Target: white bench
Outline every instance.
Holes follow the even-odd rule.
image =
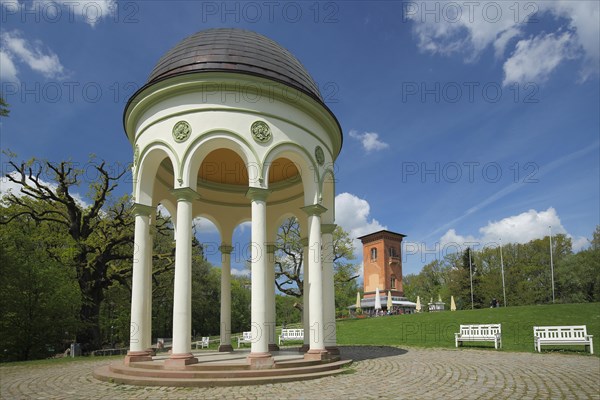
[[[238,336],[238,349],[242,343],[252,343],[252,338],[251,331],[246,331],[248,332],[243,332],[242,336]]]
[[[209,342],[210,338],[208,337],[201,337],[203,338],[199,341],[196,341],[195,343],[195,347],[197,350],[200,345],[200,348],[208,348],[209,346]]]
[[[501,324],[479,324],[477,325],[460,325],[460,332],[455,334],[455,344],[458,348],[459,342],[472,341],[494,341],[495,349],[502,348],[501,331]]]
[[[281,333],[278,340],[280,346],[284,341],[289,340],[304,340],[304,329],[282,329]]]
[[[587,348],[589,346],[590,353],[593,354],[593,335],[588,335],[586,325],[582,325],[580,326],[537,326],[533,327],[534,335],[534,343],[535,349],[539,352],[541,352],[541,345],[583,345]]]

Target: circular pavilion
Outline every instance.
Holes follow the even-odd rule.
[[[175,266],[172,352],[164,364],[164,369],[181,370],[198,362],[191,350],[191,251],[193,218],[203,217],[213,222],[220,232],[222,258],[220,352],[232,352],[231,331],[230,259],[233,229],[242,222],[251,221],[251,319],[252,343],[245,364],[251,369],[270,369],[277,364],[272,352],[277,351],[275,328],[274,244],[278,228],[287,217],[296,216],[300,222],[308,262],[305,266],[305,360],[331,361],[339,359],[336,345],[332,250],[335,187],[333,165],[342,147],[341,128],[335,116],[325,104],[317,86],[302,64],[288,51],[270,39],[254,32],[236,29],[208,29],[184,39],[159,60],[144,86],[131,97],[125,108],[123,120],[126,133],[133,147],[135,234],[136,253],[133,264],[130,349],[123,364],[130,366],[151,360],[152,244],[150,229],[159,203],[169,211],[175,227]]]

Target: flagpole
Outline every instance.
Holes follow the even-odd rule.
[[[504,307],[508,306],[507,305],[505,287],[505,279],[503,261],[502,244],[502,240],[500,237],[500,255],[501,263],[502,281],[503,291],[504,303]]]
[[[551,226],[550,224],[549,229],[550,237],[549,235],[550,249],[550,255],[551,273],[552,293],[552,301],[554,304],[555,300],[554,279],[553,264],[553,256],[552,237],[552,233]]]

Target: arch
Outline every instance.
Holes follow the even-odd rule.
[[[136,202],[147,205],[153,205],[153,194],[155,179],[160,165],[165,159],[169,159],[174,172],[178,169],[179,160],[176,154],[167,143],[160,141],[155,141],[145,146],[141,154],[137,168],[136,177],[134,184],[134,194]],[[175,187],[175,180],[172,185]]]
[[[219,130],[209,131],[202,134],[195,140],[190,145],[184,153],[181,171],[181,186],[195,188],[198,174],[203,161],[213,150],[224,149],[232,150],[242,159],[246,166],[249,178],[249,185],[251,185],[253,178],[258,176],[259,166],[258,157],[249,144],[236,133],[220,129]]]
[[[263,168],[261,177],[266,187],[270,186],[268,180],[270,167],[274,160],[281,158],[285,158],[295,163],[301,177],[304,195],[304,203],[307,205],[316,204],[319,199],[319,180],[318,169],[311,156],[303,147],[291,142],[285,142],[277,145],[270,150],[263,159]]]

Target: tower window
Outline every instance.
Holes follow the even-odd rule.
[[[371,251],[371,260],[376,260],[377,258],[377,250],[376,248],[372,248]]]
[[[393,275],[391,278],[391,289],[396,289],[396,279]]]

